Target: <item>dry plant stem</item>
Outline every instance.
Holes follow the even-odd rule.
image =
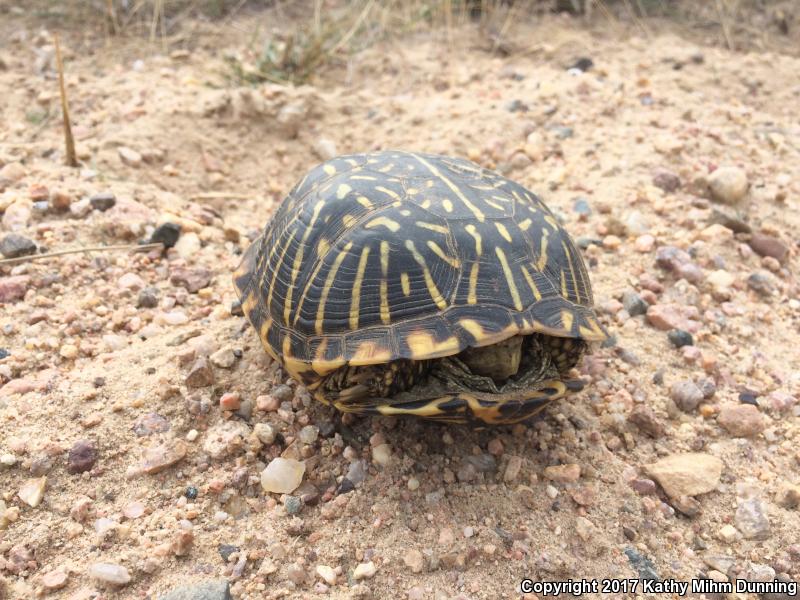
[[[330,51],[331,56],[334,54],[340,49],[345,46],[355,34],[363,23],[376,0],[369,0],[362,12],[361,12],[351,28]]]
[[[118,35],[120,27],[117,17],[113,2],[113,0],[106,0],[107,10],[111,31],[112,35]]]
[[[81,248],[76,248],[35,255],[0,260],[0,266],[27,262],[59,256],[89,252],[115,251],[122,250],[144,251],[162,248],[164,244],[160,243],[154,243],[138,245],[122,245],[104,246]]]
[[[716,0],[715,4],[723,34],[727,47],[731,51],[735,50],[730,30],[730,25],[723,1],[724,0]]]
[[[64,77],[64,72],[58,34],[55,34],[54,37],[60,94],[62,111],[65,140],[66,158],[66,165],[72,167],[78,167],[78,163],[76,155],[74,139],[72,134]]]

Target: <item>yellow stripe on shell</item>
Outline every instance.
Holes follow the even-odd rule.
[[[562,246],[565,256],[567,262],[569,266],[572,284],[578,303],[580,303],[582,299],[581,296],[580,287],[576,279],[572,256],[566,243],[562,239]],[[567,297],[567,295],[565,292],[564,296]],[[566,293],[566,289],[564,290]]]
[[[438,244],[428,239],[427,245],[440,259],[447,263],[452,267],[456,269],[460,269],[460,262],[458,258],[454,258],[447,255]]]
[[[406,342],[410,350],[412,358],[416,360],[421,360],[452,355],[458,352],[460,348],[460,344],[458,338],[454,336],[449,337],[441,341],[437,342],[433,335],[425,331],[412,331],[407,336]]]
[[[540,242],[540,254],[537,262],[536,267],[539,272],[543,272],[547,262],[548,258],[547,250],[549,231],[543,228],[542,232],[542,236]]]
[[[569,331],[571,332],[574,321],[574,317],[573,313],[566,309],[561,310],[561,317],[562,325],[565,331]]]
[[[445,198],[442,200],[442,204],[447,213],[451,213],[453,210],[453,205],[452,203],[449,199]]]
[[[502,223],[495,222],[495,226],[498,231],[503,238],[510,243],[512,242],[512,238],[507,229]]]
[[[337,199],[341,200],[341,199],[345,198],[350,191],[352,191],[352,187],[347,184],[341,183],[337,189]]]
[[[301,239],[298,250],[293,261],[291,276],[291,282],[287,290],[286,299],[284,305],[284,323],[288,326],[292,304],[292,298],[296,280],[301,268],[307,241],[312,231],[322,209],[325,203],[324,201],[319,201],[314,205],[312,215],[308,225]]]
[[[336,174],[337,170],[336,169],[333,165],[329,164],[324,164],[323,169],[327,175],[332,175]]]
[[[415,224],[418,227],[428,230],[443,234],[448,234],[450,230],[446,227],[441,225],[424,222],[420,221],[416,221]]]
[[[284,262],[285,256],[291,243],[294,238],[294,230],[287,238],[286,242],[281,251],[272,276],[266,305],[267,309],[267,312],[270,312],[272,299],[274,290],[275,290],[277,277]]]
[[[470,272],[469,287],[468,292],[468,296],[467,300],[468,304],[473,305],[477,303],[476,291],[479,271],[479,264],[476,260],[472,265]]]
[[[537,302],[541,300],[541,294],[526,266],[521,264],[521,269],[524,276]]]
[[[325,281],[316,315],[315,328],[317,335],[323,334],[323,324],[325,307],[329,293],[335,279],[338,269],[352,246],[352,242],[348,242],[335,258],[330,270],[328,273]]]
[[[380,313],[382,322],[388,326],[391,322],[388,300],[388,283],[387,278],[388,274],[389,252],[389,244],[385,241],[381,241],[380,246],[380,258],[381,262],[382,278],[380,282]]]
[[[482,254],[482,237],[473,224],[469,224],[465,226],[465,230],[475,239],[476,249],[476,255],[481,258]]]
[[[374,190],[384,193],[388,195],[392,198],[396,200],[400,200],[401,198],[399,194],[392,190],[382,186],[376,186]]]
[[[365,246],[362,250],[352,291],[351,305],[350,310],[350,324],[351,330],[357,330],[359,321],[359,308],[361,296],[361,290],[368,258],[370,251],[370,246]]]
[[[476,206],[463,194],[462,190],[441,173],[436,167],[420,156],[412,153],[412,156],[426,167],[433,175],[441,180],[468,208],[473,214],[478,221],[483,222],[485,219],[483,212]]]
[[[427,266],[425,259],[417,250],[412,240],[406,240],[405,246],[412,254],[415,260],[420,266],[422,268],[427,288],[432,299],[439,309],[443,310],[447,308],[447,303],[441,293],[438,289]]]
[[[367,209],[372,209],[374,205],[372,203],[367,197],[363,196],[358,196],[356,200],[362,206]]]
[[[410,283],[408,273],[404,272],[401,275],[401,283],[404,296],[408,297],[411,291],[410,287]]]
[[[507,284],[513,300],[516,310],[521,311],[523,307],[522,306],[521,299],[511,270],[506,258],[504,251],[499,246],[494,248],[500,262],[507,281]]]
[[[400,228],[400,224],[397,222],[389,218],[384,216],[380,216],[372,220],[365,224],[365,228],[369,229],[381,226],[384,226],[392,232],[397,232]]]
[[[387,363],[392,359],[392,354],[389,348],[383,347],[371,341],[367,341],[360,344],[348,362],[352,366],[362,366],[376,364]]]
[[[518,224],[519,228],[523,231],[527,231],[531,225],[532,224],[532,220],[530,218],[526,218]]]
[[[566,276],[565,272],[562,268],[560,271],[561,293],[562,297],[566,298],[568,297],[568,293],[566,281]]]

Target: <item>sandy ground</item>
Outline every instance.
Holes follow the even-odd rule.
[[[14,231],[43,251],[138,242],[166,221],[183,226],[178,246],[167,252],[77,254],[0,267],[0,598],[157,598],[175,586],[217,578],[230,581],[233,598],[520,598],[519,580],[558,581],[574,578],[797,580],[800,576],[800,387],[798,251],[800,224],[800,59],[773,53],[739,53],[694,45],[676,36],[589,37],[566,20],[517,26],[512,56],[494,57],[473,28],[386,41],[354,56],[308,87],[232,87],[225,78],[224,52],[239,52],[257,17],[218,29],[199,26],[187,52],[160,53],[152,45],[66,36],[67,80],[81,169],[65,168],[50,36],[20,23],[0,49],[0,203],[2,239]],[[463,156],[503,172],[541,194],[585,249],[601,319],[615,335],[615,345],[599,349],[581,365],[585,390],[551,406],[533,424],[482,431],[396,419],[345,419],[313,401],[268,359],[245,319],[229,312],[234,296],[230,278],[241,254],[297,178],[329,154],[398,148]],[[305,460],[304,484],[292,497],[263,491],[259,474],[277,456]],[[666,331],[677,327],[692,333],[694,345],[675,348]],[[590,593],[583,597],[678,597],[675,593],[642,594]],[[587,73],[566,69],[583,55],[595,62]]]

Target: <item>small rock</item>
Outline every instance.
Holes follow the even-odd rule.
[[[678,175],[668,170],[659,170],[653,177],[653,185],[669,193],[676,191],[681,185],[681,181]]]
[[[350,464],[345,478],[354,485],[358,485],[363,482],[366,477],[366,464],[364,460],[353,460]]]
[[[225,347],[212,354],[209,359],[213,365],[219,368],[229,369],[232,368],[236,361],[236,357],[232,348],[229,347]]]
[[[103,583],[120,586],[126,585],[131,581],[131,577],[127,569],[123,566],[111,563],[94,563],[89,569],[89,576],[94,579]]]
[[[201,248],[201,242],[199,236],[193,232],[189,232],[179,237],[174,246],[175,250],[179,256],[188,262],[194,261]]]
[[[145,282],[140,276],[131,272],[129,272],[122,275],[117,281],[117,286],[122,289],[140,290],[145,287]]]
[[[751,227],[742,216],[732,209],[719,207],[713,207],[708,220],[709,224],[718,224],[722,225],[735,233],[751,233]]]
[[[47,590],[57,590],[66,586],[68,579],[68,575],[64,570],[56,569],[58,570],[51,571],[43,575],[40,580],[43,586]]]
[[[510,454],[503,477],[503,480],[508,483],[516,481],[522,468],[523,462],[522,457]]]
[[[638,405],[633,410],[628,417],[628,421],[635,425],[644,432],[652,437],[657,439],[661,437],[665,434],[665,428],[662,422],[656,417],[655,413],[649,406],[643,405]]]
[[[656,490],[656,485],[654,481],[650,479],[633,479],[630,483],[632,489],[641,495],[651,495],[655,494]]]
[[[738,535],[737,529],[733,525],[727,524],[720,529],[718,533],[718,537],[723,541],[729,543],[734,542]]]
[[[784,482],[779,490],[776,497],[777,504],[782,507],[788,509],[796,509],[800,504],[800,485],[792,485]]]
[[[125,146],[118,147],[118,154],[123,163],[131,167],[138,168],[142,163],[142,155],[137,151]]]
[[[32,215],[32,203],[28,201],[18,200],[5,209],[2,219],[2,224],[5,229],[12,232],[24,229],[28,226]]]
[[[241,399],[239,394],[235,392],[226,392],[220,397],[219,404],[221,410],[234,411],[238,410],[241,405]]]
[[[63,344],[59,350],[59,355],[68,360],[73,360],[77,358],[79,353],[78,347],[72,344]]]
[[[158,433],[163,433],[169,431],[170,427],[169,421],[158,413],[150,412],[139,417],[134,423],[132,429],[135,434],[140,437],[149,436]]]
[[[0,253],[5,258],[18,258],[24,256],[35,254],[37,250],[37,244],[25,236],[14,233],[10,233],[0,238]]]
[[[718,168],[708,176],[708,184],[712,199],[725,204],[736,204],[744,198],[747,193],[749,186],[747,175],[741,168],[730,166],[724,166]]]
[[[11,182],[15,182],[20,180],[26,176],[26,171],[22,164],[18,162],[10,162],[1,168],[0,169],[0,180],[6,180]]]
[[[753,437],[759,434],[765,428],[764,418],[757,407],[751,404],[726,404],[721,407],[717,420],[720,425],[733,436],[746,438]]]
[[[354,570],[353,575],[353,579],[357,581],[360,580],[372,578],[376,573],[377,569],[373,561],[358,564]]]
[[[116,202],[116,197],[111,191],[106,191],[91,196],[89,199],[90,205],[95,209],[104,212],[115,206]]]
[[[323,565],[317,565],[315,570],[317,575],[323,580],[326,584],[331,586],[336,585],[337,580],[337,576],[335,570],[329,566]]]
[[[689,380],[677,381],[671,386],[670,393],[670,397],[681,410],[685,412],[691,412],[695,410],[699,404],[704,398],[703,393],[695,383]]]
[[[191,293],[196,293],[201,289],[209,286],[211,279],[211,272],[207,269],[201,268],[191,269],[178,267],[172,270],[170,278],[170,282],[176,286],[181,286]]]
[[[696,331],[699,327],[699,322],[692,317],[698,316],[697,309],[692,306],[687,307],[674,304],[657,304],[649,307],[647,311],[647,321],[654,327],[659,330],[666,331],[673,329],[682,329],[688,331]]]
[[[301,484],[305,469],[305,463],[297,460],[279,457],[272,460],[264,470],[261,475],[261,484],[264,490],[268,492],[283,494],[290,494]]]
[[[21,500],[33,508],[36,508],[41,502],[44,496],[44,493],[47,482],[47,476],[27,480],[19,489],[18,494]]]
[[[175,246],[180,236],[181,230],[181,226],[175,223],[167,222],[158,226],[153,232],[148,242],[151,243],[162,243],[165,248],[171,248]]]
[[[412,573],[418,574],[423,571],[425,563],[423,553],[415,549],[410,549],[404,554],[403,559],[406,566],[410,569]]]
[[[335,142],[326,138],[319,138],[314,142],[313,149],[319,158],[326,161],[331,159],[337,156],[337,148]]]
[[[678,511],[688,517],[694,517],[701,513],[701,507],[699,502],[691,496],[680,496],[682,497],[670,499],[670,505]]]
[[[139,292],[136,306],[139,308],[154,308],[158,306],[158,292],[157,288],[151,287],[146,287]]]
[[[300,498],[296,496],[288,495],[290,496],[285,496],[283,503],[284,503],[284,507],[288,515],[295,515],[299,513],[302,508],[303,504]]]
[[[702,453],[687,453],[683,454],[673,454],[645,467],[646,473],[658,482],[667,494],[674,499],[683,496],[693,496],[710,492],[718,486],[722,472],[722,461],[714,456]]]
[[[313,425],[307,425],[302,428],[298,434],[298,437],[303,444],[310,445],[315,444],[319,436],[319,428]],[[389,449],[390,454],[392,449]],[[374,457],[374,450],[373,452],[373,459]]]
[[[669,342],[676,348],[680,348],[686,346],[694,346],[694,340],[692,334],[687,331],[680,329],[673,329],[668,332],[667,335]]]
[[[471,455],[464,458],[464,462],[471,465],[478,473],[492,473],[496,471],[497,467],[497,462],[494,456],[487,453],[476,455]]]
[[[155,474],[165,470],[183,459],[187,453],[187,446],[181,441],[171,441],[160,445],[147,448],[142,452],[142,460],[140,464],[128,470],[127,475],[131,477],[143,474]]]
[[[61,190],[55,190],[52,194],[49,200],[50,206],[55,212],[64,212],[69,210],[73,198],[67,193]]]
[[[765,503],[756,496],[744,499],[739,499],[739,503],[735,515],[735,520],[736,528],[741,532],[743,537],[747,539],[757,539],[761,540],[769,538],[770,533],[770,524],[767,516]]]
[[[748,287],[760,295],[765,297],[769,297],[773,295],[775,291],[775,277],[767,271],[756,271],[748,276],[747,281]]]
[[[573,210],[579,215],[583,218],[587,218],[592,215],[592,210],[590,205],[587,199],[582,197],[574,198],[573,205]]]
[[[392,453],[391,446],[385,443],[377,446],[372,449],[372,458],[373,462],[383,467],[390,465],[392,461]]]
[[[225,580],[211,580],[183,586],[174,589],[159,597],[159,600],[232,600],[229,583]]]
[[[641,553],[634,547],[629,546],[624,549],[624,552],[633,568],[638,574],[640,579],[659,580],[659,577],[655,569],[655,566],[651,560]]]
[[[98,452],[94,442],[87,440],[79,440],[73,444],[69,452],[68,457],[67,472],[71,474],[78,474],[91,470],[96,462],[98,457]]]
[[[580,465],[573,463],[565,464],[546,467],[544,470],[544,477],[549,480],[561,483],[571,483],[576,481],[580,478],[581,470]]]
[[[649,306],[647,302],[638,294],[632,291],[625,291],[622,296],[622,300],[623,306],[630,316],[634,316],[643,315],[647,313]]]
[[[276,438],[276,433],[275,429],[271,424],[265,423],[257,423],[254,427],[254,433],[261,442],[266,445],[270,445],[274,443]]]
[[[750,246],[755,252],[761,256],[774,258],[783,264],[789,252],[788,246],[774,236],[757,233],[753,234],[749,242]]]
[[[211,386],[214,382],[214,376],[213,371],[209,365],[207,359],[203,357],[197,359],[191,368],[185,380],[187,387],[192,388],[199,388]]]
[[[30,283],[30,277],[26,275],[16,275],[18,276],[0,277],[0,303],[12,302],[23,299]]]

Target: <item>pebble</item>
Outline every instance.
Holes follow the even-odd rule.
[[[673,329],[680,329],[692,332],[699,330],[699,322],[694,318],[699,316],[697,309],[693,306],[683,306],[676,304],[657,304],[649,307],[647,311],[647,321],[654,327],[659,330],[666,331]]]
[[[149,436],[158,433],[163,433],[170,430],[170,424],[168,420],[158,413],[151,412],[140,416],[133,424],[132,429],[135,434],[140,437]]]
[[[735,541],[738,536],[738,532],[736,528],[731,524],[727,524],[720,529],[718,533],[718,537],[723,541],[729,543]]]
[[[290,496],[285,496],[283,501],[284,507],[288,515],[295,515],[299,513],[302,508],[303,504],[300,498],[296,496],[288,495]]]
[[[656,439],[663,437],[665,433],[665,428],[663,424],[657,417],[654,411],[649,406],[643,405],[638,405],[633,409],[628,417],[628,421],[635,425],[644,432]]]
[[[622,296],[622,303],[624,308],[628,313],[632,317],[646,314],[649,307],[648,303],[638,294],[632,291],[625,291]]]
[[[693,412],[704,398],[703,393],[697,385],[691,380],[683,380],[674,383],[670,389],[670,396],[681,411],[688,412]]]
[[[747,280],[747,284],[749,288],[764,297],[769,297],[773,295],[775,291],[775,277],[767,271],[756,271],[748,276]]]
[[[384,443],[377,446],[372,449],[372,458],[373,462],[383,467],[390,465],[392,461],[392,450],[389,444]]]
[[[784,262],[789,252],[789,247],[779,239],[773,236],[764,234],[757,233],[753,234],[749,242],[750,247],[758,254],[763,257],[771,257],[782,263]]]
[[[68,574],[62,570],[58,569],[49,572],[43,575],[40,580],[43,586],[47,590],[57,590],[65,587],[68,581]]]
[[[142,163],[142,155],[137,151],[125,146],[118,147],[118,154],[123,163],[131,167],[138,168]]]
[[[116,195],[109,191],[105,191],[91,196],[89,200],[91,207],[99,211],[104,212],[115,206],[116,202]]]
[[[67,360],[73,360],[77,358],[79,354],[79,348],[73,344],[63,344],[59,350],[59,355]]]
[[[185,382],[186,386],[190,388],[199,388],[211,386],[214,382],[214,374],[205,357],[200,357],[195,361],[186,377]]]
[[[335,571],[332,567],[325,565],[317,565],[315,570],[316,574],[328,585],[331,586],[336,585],[337,579],[337,575]]]
[[[22,235],[14,233],[10,233],[0,238],[0,253],[5,258],[18,258],[24,256],[35,254],[37,250],[37,246],[34,241]]]
[[[117,281],[117,286],[122,289],[141,290],[146,287],[145,281],[138,275],[135,273],[129,272],[122,275]]]
[[[20,499],[30,507],[35,508],[40,504],[43,499],[45,489],[47,482],[47,476],[37,478],[29,479],[19,488],[18,495]]]
[[[181,441],[170,441],[163,444],[143,449],[141,462],[137,465],[130,468],[126,474],[130,477],[136,476],[142,474],[155,474],[165,470],[183,459],[187,453],[187,446]]]
[[[364,481],[366,477],[366,464],[364,460],[353,460],[350,464],[345,478],[354,485],[357,485]]]
[[[795,509],[800,507],[800,485],[794,485],[787,483],[783,483],[776,496],[776,501],[779,506],[788,509]]]
[[[354,570],[353,575],[353,579],[357,581],[365,579],[369,579],[373,577],[376,573],[377,569],[373,561],[358,564]]]
[[[306,469],[305,463],[297,460],[279,457],[272,460],[263,471],[261,475],[261,484],[264,490],[268,492],[283,494],[291,494],[300,484]]]
[[[275,442],[276,434],[275,428],[271,424],[265,423],[257,423],[254,427],[253,431],[257,438],[265,445],[270,445]]]
[[[91,470],[94,466],[98,458],[98,453],[95,443],[89,440],[77,440],[69,450],[68,457],[67,472],[71,474],[79,474]]]
[[[18,276],[0,277],[0,303],[13,302],[21,299],[24,297],[30,283],[30,277],[25,275],[16,275]]]
[[[416,549],[410,549],[403,555],[403,563],[410,569],[412,573],[418,574],[422,572],[424,568],[425,562],[422,552]]]
[[[165,248],[171,248],[175,246],[180,236],[181,230],[181,226],[178,224],[170,222],[166,222],[156,227],[148,241],[150,243],[162,243]]]
[[[754,496],[747,498],[740,498],[735,515],[735,526],[745,539],[756,539],[760,540],[767,539],[770,534],[770,524],[767,516],[765,503],[758,496]]]
[[[13,182],[19,181],[26,176],[26,171],[22,164],[18,162],[9,162],[0,169],[0,179],[4,179]]]
[[[298,434],[298,437],[303,444],[310,445],[315,444],[319,436],[319,427],[312,425],[307,425],[302,428]],[[373,452],[373,458],[374,456],[374,450]]]
[[[516,481],[522,468],[523,462],[522,457],[514,455],[509,455],[505,471],[503,476],[503,480],[508,483]]]
[[[708,184],[712,199],[725,204],[736,204],[744,198],[747,193],[749,186],[747,175],[743,169],[732,166],[722,166],[713,171],[708,177]]]
[[[335,142],[327,138],[319,138],[314,142],[313,149],[319,158],[325,161],[329,160],[337,156],[338,152]]]
[[[679,176],[673,172],[663,169],[656,172],[653,177],[653,185],[669,193],[676,191],[681,185],[681,181]]]
[[[230,589],[230,584],[225,580],[210,580],[182,586],[176,588],[159,597],[159,600],[232,600]]]
[[[219,404],[221,410],[234,411],[238,410],[241,405],[241,400],[240,395],[236,392],[226,392],[220,397]]]
[[[125,518],[132,520],[139,518],[145,514],[145,505],[141,502],[135,501],[128,504],[123,508],[122,513]]]
[[[637,237],[634,242],[634,248],[637,252],[642,253],[646,253],[651,252],[655,244],[655,239],[652,235],[648,234],[644,234]]]
[[[592,215],[592,211],[591,206],[586,198],[582,197],[576,197],[573,202],[573,209],[576,213],[582,217],[586,218]]]
[[[170,281],[173,285],[183,287],[191,293],[196,293],[201,289],[209,286],[211,279],[211,271],[204,268],[196,268],[192,269],[180,267],[172,269],[170,277]]]
[[[26,228],[30,221],[32,214],[32,203],[28,201],[18,200],[6,208],[2,218],[2,224],[5,229],[12,232],[18,231]]]
[[[201,244],[199,236],[193,232],[189,232],[179,237],[174,246],[175,250],[179,256],[188,262],[194,261],[201,248]]]
[[[573,463],[565,464],[546,467],[544,470],[544,477],[549,480],[561,483],[571,483],[577,481],[580,477],[581,473],[581,469],[580,465]]]
[[[694,346],[694,340],[692,334],[687,331],[680,329],[672,329],[667,334],[669,342],[676,348],[680,348],[686,346]]]
[[[735,437],[749,438],[757,435],[763,431],[765,427],[764,418],[757,407],[751,404],[724,404],[720,409],[717,421],[728,433]]]
[[[225,347],[213,353],[209,358],[210,362],[215,366],[219,368],[228,369],[232,368],[236,361],[236,356],[232,348],[228,347]]]
[[[732,209],[719,207],[713,207],[707,222],[711,224],[720,224],[735,233],[751,233],[751,227],[742,216]]]
[[[716,489],[720,481],[723,464],[721,460],[715,456],[703,453],[686,453],[669,455],[652,464],[645,466],[645,472],[658,483],[671,498],[679,498],[683,496],[693,496],[710,492]]]
[[[158,306],[158,292],[157,288],[151,287],[146,287],[139,292],[136,304],[137,308],[154,308]]]
[[[88,573],[91,578],[107,584],[122,586],[127,584],[131,581],[131,577],[127,569],[121,565],[110,563],[94,563],[89,569]]]
[[[640,579],[659,580],[659,577],[656,571],[655,566],[652,561],[633,547],[629,546],[624,549],[624,552],[633,568],[638,574]]]

